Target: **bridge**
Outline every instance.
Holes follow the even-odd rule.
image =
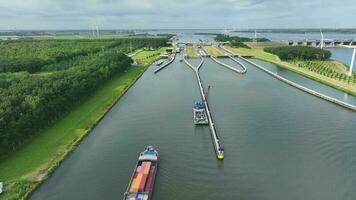
[[[294,40],[284,41],[286,40],[279,41],[285,43],[291,46],[303,46],[320,47],[341,47],[345,45],[356,46],[356,41],[352,40],[327,40],[329,39],[321,40],[309,40],[305,39],[307,40]]]

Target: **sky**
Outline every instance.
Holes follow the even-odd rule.
[[[355,0],[0,0],[0,30],[27,29],[90,29],[95,23],[102,29],[180,29],[245,28],[356,28],[356,5]]]

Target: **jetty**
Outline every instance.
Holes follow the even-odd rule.
[[[175,52],[174,54],[171,55],[168,61],[168,62],[165,63],[153,72],[156,74],[157,73],[169,65],[175,60],[176,56]]]
[[[201,61],[197,67],[195,67],[192,65],[187,61],[185,55],[184,57],[184,62],[194,71],[198,84],[200,93],[203,101],[205,105],[206,110],[208,119],[209,127],[211,135],[215,150],[216,155],[219,160],[225,159],[224,158],[224,150],[219,139],[213,120],[208,103],[207,98],[206,98],[202,84],[199,73],[199,69],[200,69],[204,61],[203,57],[201,55],[200,57]]]
[[[305,87],[292,81],[285,78],[275,73],[274,73],[267,69],[243,57],[239,56],[239,58],[247,62],[261,70],[277,79],[290,85],[300,90],[308,93],[322,99],[340,106],[351,110],[354,111],[356,111],[356,106],[337,99],[318,92],[316,91]]]
[[[229,53],[231,52],[226,51],[222,48],[219,48],[225,52],[226,57],[231,59],[240,66],[242,67],[242,70],[237,69],[229,65],[218,60],[218,57],[214,57],[214,56],[209,54],[207,50],[202,47],[203,50],[205,54],[209,55],[209,56],[213,61],[222,66],[239,74],[243,74],[247,72],[247,68],[244,66],[245,65],[233,57],[233,54]]]

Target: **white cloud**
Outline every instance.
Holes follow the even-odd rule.
[[[23,0],[19,1],[9,0],[0,0],[0,29],[10,29],[14,27],[30,29],[43,28],[65,29],[82,28],[89,28],[93,22],[98,21],[102,24],[103,28],[202,28],[243,27],[250,28],[259,27],[263,28],[272,27],[276,28],[281,27],[313,27],[317,26],[328,27],[356,27],[356,14],[350,11],[356,10],[353,0],[345,0],[341,3],[333,0],[254,0],[181,0],[177,1],[167,0],[59,0],[55,1],[51,0]]]

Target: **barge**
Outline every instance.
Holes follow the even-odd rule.
[[[150,200],[152,195],[154,183],[159,162],[159,154],[152,146],[148,146],[145,151],[143,151],[140,155],[134,171],[131,177],[127,190],[124,194],[124,200]]]
[[[197,125],[205,125],[209,123],[208,120],[206,113],[205,104],[203,101],[200,100],[195,102],[193,110],[194,124]]]

